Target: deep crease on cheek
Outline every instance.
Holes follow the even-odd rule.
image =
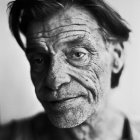
[[[98,80],[95,74],[93,73],[90,74],[90,75],[86,72],[81,71],[83,72],[81,72],[77,70],[74,70],[70,69],[69,71],[69,75],[75,80],[77,81],[86,88],[89,90],[88,95],[89,97],[89,91],[90,93],[91,92],[94,99],[94,101],[98,102],[98,94],[100,91]]]
[[[97,77],[98,81],[98,85],[100,89],[100,93],[102,93],[102,94],[100,94],[101,97],[103,94],[103,90],[102,88],[104,88],[102,84],[102,80],[100,79],[104,78],[104,75],[107,75],[107,70],[106,72],[107,66],[105,63],[107,60],[104,59],[106,58],[102,58],[101,60],[101,56],[99,56],[95,59],[96,58],[92,58],[92,62],[90,62],[91,64],[90,63],[91,67],[89,69],[90,72],[95,74],[96,76],[94,77]],[[103,54],[99,54],[97,55],[101,55]]]
[[[97,73],[92,70],[89,70],[90,74],[89,76],[89,74],[87,75],[88,79],[90,79],[92,82],[93,80],[95,91],[94,95],[95,93],[94,97],[95,95],[95,101],[98,102],[99,101],[99,97],[101,93],[101,89],[100,85],[99,76],[96,74]]]

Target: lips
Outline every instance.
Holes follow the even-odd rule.
[[[63,91],[61,88],[61,90],[51,91],[45,91],[47,90],[40,92],[40,93],[38,97],[39,100],[45,102],[53,103],[57,103],[60,102],[58,103],[62,102],[72,99],[77,98],[81,96],[87,96],[85,93],[80,91],[81,92],[77,91],[79,92],[71,92],[70,90],[68,91],[69,90],[65,91],[67,90]]]
[[[70,98],[66,98],[57,100],[51,101],[49,102],[52,104],[64,103],[64,102],[74,99],[79,98],[77,97],[72,97]]]
[[[45,105],[45,109],[49,110],[48,109],[56,112],[65,111],[69,110],[70,108],[74,108],[80,104],[80,102],[82,102],[84,98],[81,96],[77,96],[79,97],[65,98],[60,100],[56,100],[48,102],[43,102],[44,107]]]

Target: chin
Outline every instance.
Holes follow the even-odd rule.
[[[72,128],[77,126],[83,123],[93,115],[94,113],[93,111],[94,109],[88,106],[85,106],[85,103],[83,106],[72,108],[68,110],[66,110],[62,112],[53,113],[47,110],[46,109],[46,113],[50,121],[55,127],[60,128]]]
[[[55,118],[52,117],[49,117],[50,122],[56,127],[59,128],[72,128],[77,126],[83,123],[86,119],[82,118],[81,120],[81,118],[79,119],[73,117],[71,118],[67,117],[69,118],[65,117],[67,118],[62,117],[60,118],[55,117],[57,118],[53,117]]]

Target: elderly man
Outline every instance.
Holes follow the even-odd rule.
[[[128,40],[130,29],[125,25],[124,21],[117,12],[102,0],[22,0],[16,0],[8,4],[9,12],[9,22],[10,28],[16,40],[25,53],[30,64],[31,68],[31,78],[35,88],[36,96],[43,106],[45,110],[45,112],[29,119],[11,122],[11,123],[1,127],[0,132],[0,139],[13,140],[84,140],[131,140],[135,138],[135,133],[132,129],[128,118],[122,113],[116,112],[110,108],[107,102],[109,96],[112,91],[119,83],[119,79],[124,66],[124,47],[123,43]],[[21,33],[26,37],[26,43],[22,42]]]

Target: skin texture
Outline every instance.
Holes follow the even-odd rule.
[[[96,125],[99,120],[105,120],[98,116],[105,114],[106,101],[110,92],[110,82],[112,70],[113,71],[117,72],[119,68],[114,66],[114,62],[118,56],[114,50],[115,47],[104,41],[100,28],[94,17],[88,12],[84,9],[76,6],[72,6],[62,10],[55,14],[49,18],[46,18],[41,21],[32,21],[28,27],[27,38],[27,52],[26,54],[31,66],[31,76],[35,89],[37,97],[43,106],[46,112],[49,119],[53,125],[59,128],[70,128],[75,127],[72,132],[73,135],[78,134],[76,137],[79,139],[85,139],[81,133],[85,130],[89,133],[89,130],[94,134],[96,131],[90,128],[95,126],[99,129]],[[86,139],[94,138],[88,135]],[[105,123],[99,123],[99,125]],[[106,114],[104,117],[106,118]]]

